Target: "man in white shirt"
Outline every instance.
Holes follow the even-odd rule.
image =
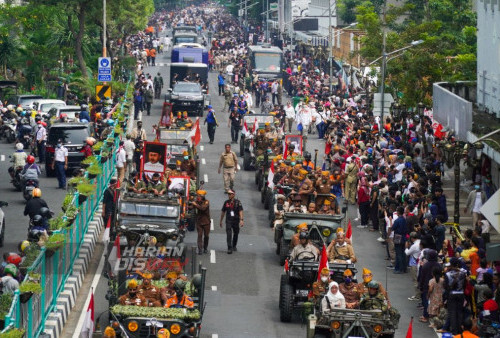
[[[116,164],[117,176],[121,186],[122,183],[124,178],[125,173],[126,157],[126,152],[124,148],[124,141],[120,141],[118,151],[117,149],[116,158]]]
[[[410,235],[410,241],[407,241],[406,244],[405,254],[409,257],[409,265],[411,273],[414,283],[415,290],[415,294],[407,299],[411,300],[419,300],[421,292],[418,288],[417,278],[418,272],[418,261],[420,254],[420,239],[418,239],[417,233],[413,232]]]
[[[46,123],[39,120],[38,124],[38,128],[36,134],[37,153],[39,158],[39,162],[37,163],[41,163],[45,162],[45,148],[47,137],[46,129],[45,127]]]
[[[396,172],[394,180],[394,182],[398,182],[402,180],[403,176],[403,170],[405,167],[404,160],[404,156],[403,154],[399,154],[397,160],[398,161],[395,167]]]
[[[67,148],[63,146],[63,140],[59,139],[56,146],[55,152],[54,159],[52,163],[52,170],[55,170],[57,179],[58,179],[59,189],[66,189],[66,176],[65,172],[68,167],[68,152]]]
[[[296,113],[294,108],[290,101],[288,101],[286,106],[285,109],[286,119],[288,123],[288,128],[290,134],[292,131],[292,129],[293,123],[296,117]]]
[[[272,104],[274,105],[276,104],[275,101],[276,100],[278,99],[278,89],[279,87],[278,80],[276,80],[272,83],[271,88],[272,100]]]
[[[132,141],[131,136],[130,134],[126,134],[126,139],[124,143],[124,147],[126,154],[126,159],[127,167],[126,169],[129,174],[133,171],[134,171],[133,157],[135,148],[136,147],[134,142]]]
[[[466,206],[464,212],[472,214],[472,223],[475,228],[480,214],[480,210],[483,205],[487,200],[485,193],[481,190],[481,186],[477,183],[474,188],[469,194],[466,202]]]

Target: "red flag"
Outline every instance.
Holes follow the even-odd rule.
[[[351,240],[351,244],[352,242],[352,227],[351,220],[349,219],[346,232],[345,237],[350,240]]]
[[[248,129],[248,127],[245,119],[244,122],[242,132],[245,136],[247,136],[249,132]]]
[[[320,258],[320,262],[318,270],[318,278],[317,276],[318,281],[321,280],[321,270],[324,268],[328,268],[328,260],[326,248],[325,244],[323,244],[323,245]]]
[[[284,271],[287,272],[289,269],[289,263],[287,258],[285,261],[284,267]]]
[[[412,332],[413,321],[413,317],[411,317],[411,321],[410,321],[406,336],[406,338],[411,338],[413,337]]]
[[[284,152],[283,157],[286,161],[288,154],[288,143],[284,142]]]
[[[94,316],[94,298],[93,289],[91,292],[91,296],[89,304],[85,318],[80,335],[81,338],[85,338],[89,337],[89,338],[93,336],[94,329],[95,325],[94,326],[95,321]]]
[[[252,134],[255,134],[259,127],[259,124],[257,118],[255,118],[254,124],[252,130]]]
[[[198,145],[201,139],[201,133],[199,123],[199,118],[197,118],[195,123],[190,132],[188,136],[188,141],[192,146],[193,144],[196,146]]]

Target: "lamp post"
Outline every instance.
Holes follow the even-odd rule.
[[[404,103],[401,107],[401,115],[403,131],[402,139],[403,141],[403,145],[405,148],[408,140],[407,124],[407,120],[408,114],[407,107]]]
[[[418,115],[420,120],[421,126],[422,142],[424,149],[424,154],[422,155],[426,156],[428,155],[427,150],[427,144],[426,137],[424,116],[425,106],[421,101],[419,104],[418,102]]]
[[[456,142],[451,142],[445,143],[443,148],[446,162],[447,166],[451,168],[453,165],[454,169],[454,223],[459,223],[460,219],[460,160],[462,152],[462,149],[465,144],[461,144],[455,141]]]

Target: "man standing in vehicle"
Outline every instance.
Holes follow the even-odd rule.
[[[228,249],[227,253],[231,255],[233,251],[237,251],[238,236],[240,229],[244,225],[243,208],[241,202],[237,199],[235,199],[235,192],[232,190],[228,190],[228,199],[224,203],[221,211],[220,224],[221,229],[224,218],[226,215],[226,225],[227,243]]]

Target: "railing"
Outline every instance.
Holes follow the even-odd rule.
[[[48,256],[46,249],[42,248],[41,252],[35,261],[27,270],[26,280],[29,272],[39,273],[41,277],[40,283],[43,289],[40,295],[35,294],[25,303],[21,303],[19,289],[15,292],[12,304],[9,312],[4,319],[5,327],[4,332],[12,328],[24,328],[26,332],[25,337],[37,337],[43,332],[48,315],[55,310],[57,299],[64,288],[67,279],[72,275],[74,265],[79,253],[85,235],[103,196],[105,190],[115,170],[115,160],[116,152],[112,150],[112,157],[102,165],[102,174],[91,181],[97,186],[96,193],[88,198],[83,204],[79,205],[80,210],[73,224],[70,228],[58,231],[66,235],[65,246]],[[107,139],[114,138],[114,145],[116,149],[120,140],[119,136],[114,134],[114,128]],[[78,206],[78,193],[74,192],[73,204]],[[125,97],[127,97],[130,81],[127,85]],[[125,100],[121,104],[121,112],[126,102]],[[101,155],[96,155],[99,162]],[[124,132],[127,127],[125,123]]]

